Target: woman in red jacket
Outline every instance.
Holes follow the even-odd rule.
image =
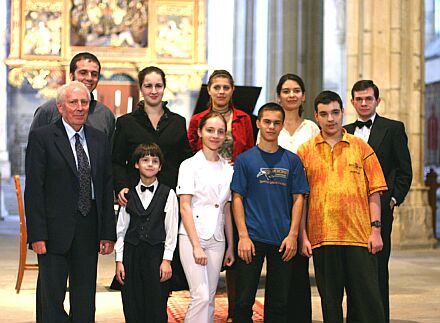
[[[251,120],[249,114],[234,107],[232,103],[232,96],[234,89],[234,82],[230,73],[225,70],[215,70],[209,78],[207,88],[210,98],[207,110],[201,112],[193,116],[191,119],[188,131],[188,138],[194,154],[202,148],[202,143],[197,133],[199,123],[202,117],[212,110],[221,113],[225,118],[227,122],[227,131],[225,143],[220,150],[220,155],[232,164],[237,156],[243,152],[254,146],[254,140]]]

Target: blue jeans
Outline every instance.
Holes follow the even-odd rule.
[[[252,323],[252,307],[254,303],[259,281],[264,258],[266,258],[266,272],[265,293],[264,316],[264,322],[269,323],[273,322],[280,323],[287,322],[287,303],[292,272],[292,260],[285,262],[281,259],[283,252],[279,252],[279,246],[272,245],[256,241],[253,241],[256,254],[252,259],[251,264],[246,264],[242,259],[238,258],[236,265],[236,303],[233,316],[234,322],[247,323]]]

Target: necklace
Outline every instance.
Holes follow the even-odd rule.
[[[218,112],[219,113],[223,116],[224,116],[232,112],[232,109],[229,105],[227,110],[222,112],[223,111],[218,111],[213,108],[212,107],[212,111]]]

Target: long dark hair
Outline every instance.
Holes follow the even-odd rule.
[[[140,71],[138,74],[138,80],[140,89],[141,88],[145,78],[145,76],[149,74],[154,72],[160,75],[161,76],[164,88],[166,88],[166,80],[164,71],[158,67],[154,66],[148,66]]]
[[[305,93],[305,87],[304,82],[301,77],[295,74],[290,73],[286,73],[288,74],[285,74],[280,78],[276,88],[277,95],[279,96],[281,92],[283,84],[288,80],[291,80],[296,82],[300,87],[303,94]],[[304,108],[302,104],[298,110],[298,113],[301,118]]]

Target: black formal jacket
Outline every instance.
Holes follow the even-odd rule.
[[[45,240],[48,252],[57,253],[65,253],[69,248],[75,233],[75,225],[77,217],[81,216],[78,212],[79,184],[78,174],[74,155],[64,126],[60,118],[56,123],[36,129],[30,132],[26,155],[26,170],[25,203],[28,237],[28,243]],[[91,127],[84,125],[85,136],[87,143],[91,167],[91,173],[97,209],[98,230],[97,235],[98,240],[116,240],[116,229],[113,202],[111,158],[110,146],[105,134]]]
[[[412,174],[411,159],[407,144],[408,140],[405,132],[405,128],[402,122],[382,117],[377,114],[372,126],[368,142],[375,152],[381,165],[386,181],[389,190],[383,196],[383,201],[389,202],[392,196],[396,199],[398,205],[402,203],[410,188],[412,180]],[[345,126],[346,129],[349,133],[354,134],[355,128],[354,122]]]
[[[192,153],[187,136],[186,123],[185,118],[177,114],[170,111],[166,106],[166,102],[163,103],[164,113],[158,124],[157,129],[154,129],[144,109],[144,104],[142,100],[135,111],[118,118],[114,137],[112,157],[115,193],[118,194],[122,188],[131,188],[138,184],[139,178],[139,171],[134,168],[134,163],[132,160],[132,155],[134,151],[139,144],[145,144],[156,143],[161,149],[164,156],[164,160],[160,171],[158,175],[158,181],[174,189],[177,184],[177,176],[180,164],[184,160],[192,156]]]

